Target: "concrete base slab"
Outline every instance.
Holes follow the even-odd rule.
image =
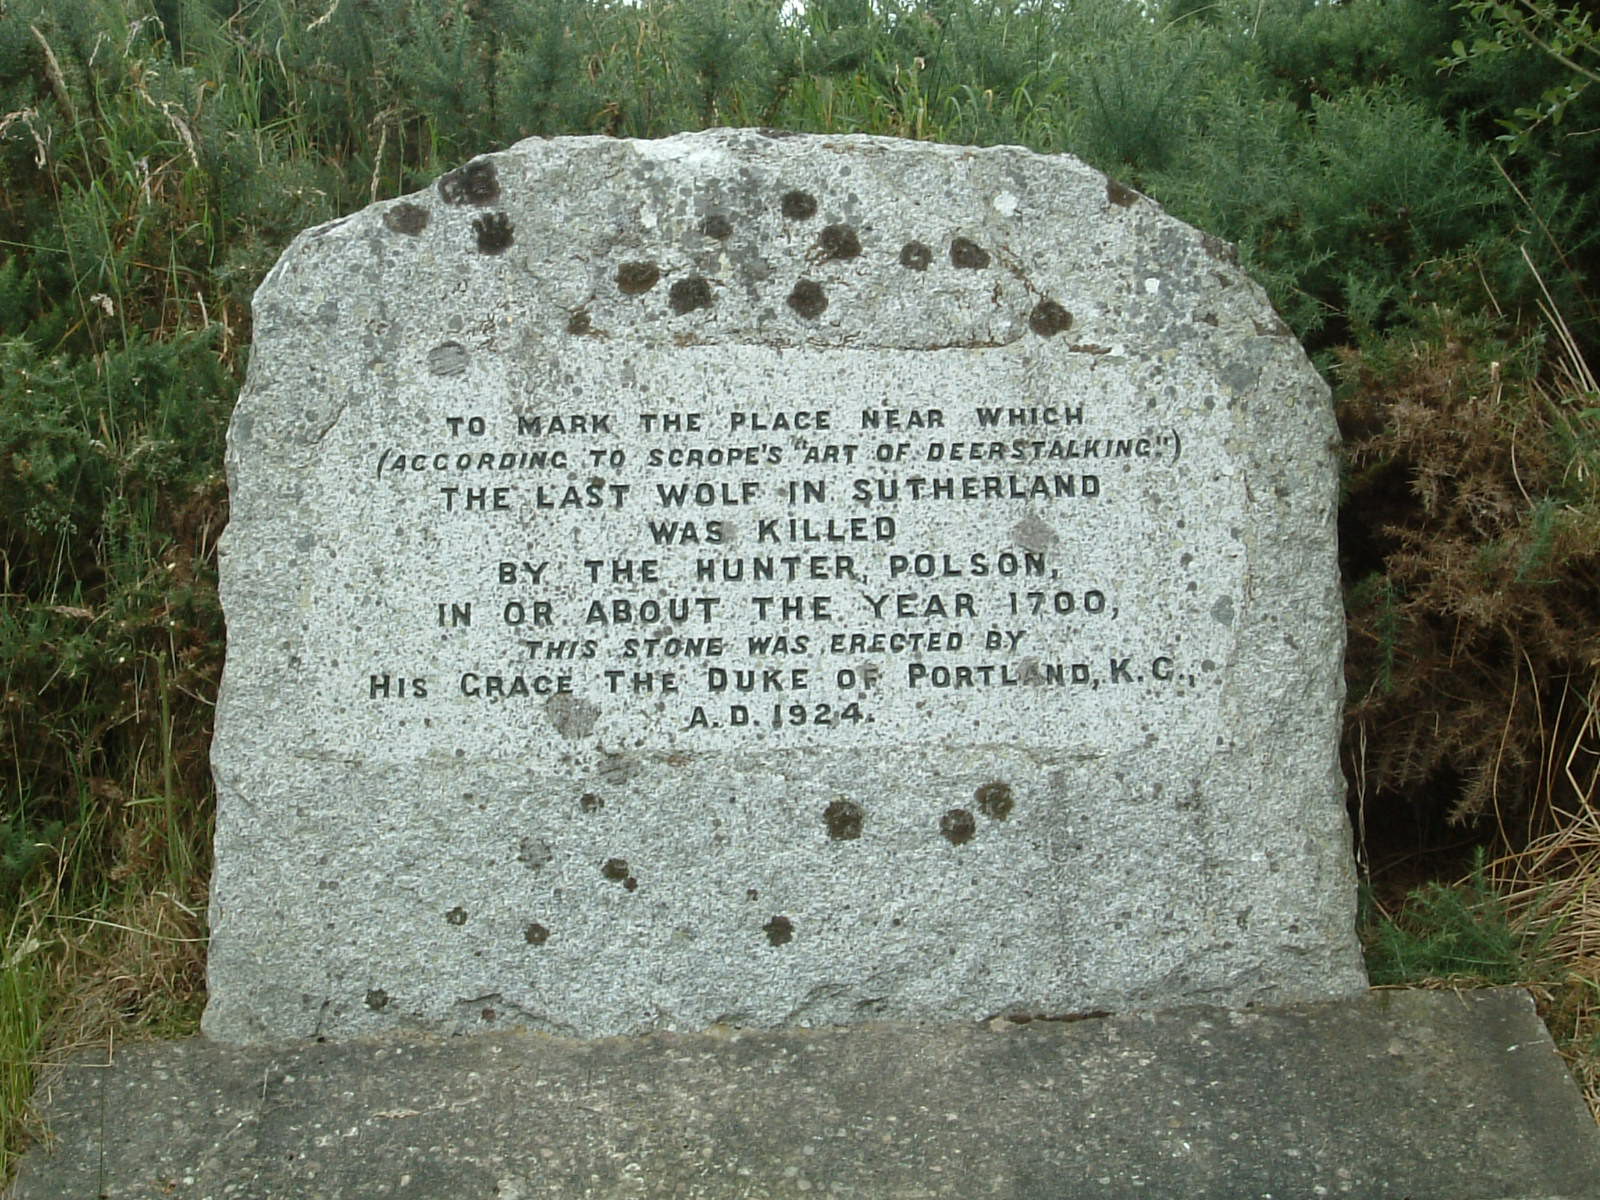
[[[1600,1136],[1525,993],[1496,992],[1374,992],[1346,1001],[1241,1012],[1201,1009],[1078,1020],[667,1035],[582,1042],[525,1034],[237,1048],[199,1040],[122,1048],[111,1063],[74,1062],[40,1091],[52,1139],[27,1153],[12,1198],[94,1197],[187,1200],[313,1196],[530,1200],[534,1197],[1252,1197],[1480,1198],[1600,1196]]]

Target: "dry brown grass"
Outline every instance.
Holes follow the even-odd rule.
[[[0,1098],[0,1183],[6,1178],[15,1156],[43,1133],[33,1115],[29,1096],[54,1066],[88,1049],[109,1058],[123,1042],[194,1034],[205,995],[204,885],[193,881],[185,897],[166,890],[142,891],[138,879],[125,880],[121,892],[101,901],[69,901],[65,878],[70,846],[61,855],[50,885],[30,895],[14,914],[4,941],[6,956],[5,994],[0,994]],[[136,831],[148,821],[135,819],[125,831],[132,841],[154,846],[161,839]],[[160,871],[150,871],[145,879],[160,879]]]
[[[1539,988],[1542,1013],[1600,1123],[1600,682],[1597,678],[1584,693],[1569,689],[1562,694],[1573,710],[1552,713],[1551,729],[1563,732],[1551,738],[1544,781],[1550,801],[1539,809],[1541,826],[1521,849],[1504,855],[1489,865],[1490,876],[1506,900],[1511,918],[1529,940],[1539,944],[1546,959],[1557,966],[1561,977],[1554,985]]]

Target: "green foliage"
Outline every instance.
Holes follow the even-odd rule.
[[[1412,892],[1401,910],[1392,917],[1370,912],[1367,923],[1366,959],[1370,980],[1375,986],[1453,983],[1469,986],[1525,984],[1544,980],[1552,973],[1546,950],[1553,929],[1533,935],[1523,931],[1513,919],[1510,908],[1487,877],[1481,857],[1468,879],[1454,884],[1430,884]]]
[[[1587,139],[1587,152],[1592,153],[1597,132],[1591,120],[1567,121],[1573,114],[1594,117],[1593,86],[1600,82],[1600,28],[1592,14],[1577,4],[1564,8],[1550,0],[1467,0],[1458,7],[1471,16],[1468,36],[1454,39],[1442,64],[1448,68],[1475,66],[1491,61],[1521,60],[1521,66],[1532,60],[1547,72],[1554,66],[1560,69],[1532,99],[1533,88],[1523,87],[1524,102],[1512,105],[1510,115],[1497,118],[1504,131],[1498,138],[1513,153],[1531,154],[1553,139]]]
[[[31,874],[55,847],[64,830],[64,824],[58,821],[35,825],[27,821],[25,810],[0,817],[0,897],[17,897]]]
[[[1080,115],[1073,150],[1099,164],[1109,172],[1141,178],[1170,167],[1194,131],[1188,108],[1201,48],[1176,38],[1153,36],[1143,21],[1125,26],[1116,37],[1104,40],[1101,52],[1079,66],[1074,82]]]
[[[4,929],[5,937],[0,943],[0,1177],[4,1179],[34,1085],[34,1066],[43,1047],[44,1018],[50,978],[47,955],[39,941],[13,921]]]

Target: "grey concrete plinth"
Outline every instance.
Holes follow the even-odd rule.
[[[741,1197],[1371,1197],[1451,1200],[1600,1194],[1600,1137],[1523,992],[1377,992],[1338,1002],[1241,1012],[1207,1009],[1098,1019],[651,1036],[584,1042],[527,1033],[238,1048],[202,1040],[120,1049],[113,1064],[68,1067],[45,1097],[55,1143],[29,1152],[13,1200],[92,1196],[184,1200],[302,1196],[326,1198]]]

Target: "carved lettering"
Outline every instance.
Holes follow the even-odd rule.
[[[837,380],[816,360],[815,406],[765,405],[759,386],[712,372],[690,406],[663,399],[641,411],[613,381],[584,379],[581,396],[616,396],[617,404],[579,404],[554,393],[513,414],[464,413],[443,418],[444,441],[429,445],[423,431],[397,431],[398,444],[378,452],[376,477],[398,502],[426,479],[443,514],[469,522],[487,553],[480,571],[460,573],[443,564],[424,616],[435,641],[420,643],[416,668],[399,663],[363,676],[367,699],[443,704],[442,689],[485,710],[524,699],[582,696],[619,737],[656,719],[718,745],[838,739],[889,725],[910,736],[923,720],[1004,692],[1010,705],[1058,688],[1103,705],[1156,688],[1188,696],[1206,672],[1177,649],[1186,634],[1140,596],[1122,594],[1123,546],[1095,541],[1102,508],[1141,503],[1142,487],[1171,491],[1175,481],[1139,474],[1172,470],[1184,452],[1178,428],[1097,428],[1092,384],[1084,398],[975,403],[959,377],[910,402],[884,393],[878,374]],[[723,702],[728,695],[842,693],[773,705]],[[1211,597],[1203,630],[1226,632],[1232,599]],[[414,518],[410,538],[425,548],[434,535]],[[1173,557],[1175,590],[1194,555]],[[429,689],[441,672],[454,687]]]

